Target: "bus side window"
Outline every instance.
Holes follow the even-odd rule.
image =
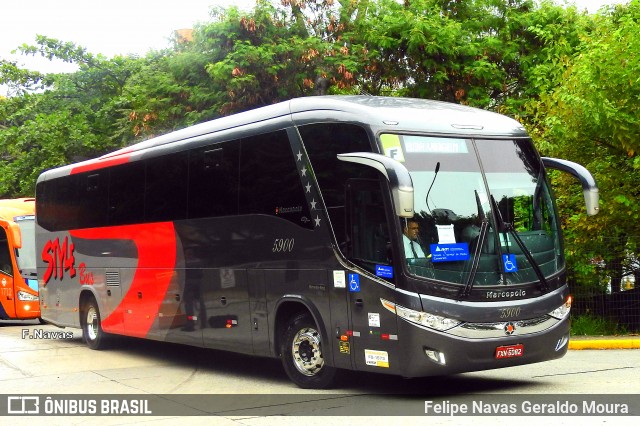
[[[189,156],[189,189],[188,212],[189,218],[228,216],[236,215],[238,211],[238,186],[240,141],[231,141],[209,145],[191,150]]]
[[[341,250],[345,250],[349,231],[345,224],[345,184],[349,178],[376,178],[377,171],[366,167],[354,167],[350,164],[337,159],[337,154],[348,152],[371,152],[372,150],[368,134],[363,127],[357,125],[340,123],[323,123],[300,126],[298,129],[301,136],[324,200],[335,235],[337,243]]]
[[[144,163],[140,162],[134,162],[114,167],[110,171],[109,194],[109,225],[124,225],[142,222],[144,217],[144,192],[145,174]]]
[[[5,233],[4,229],[0,228],[0,272],[4,273],[11,276],[13,275],[13,272],[9,250],[8,241],[6,237]]]
[[[185,219],[187,214],[188,152],[179,152],[147,160],[146,169],[145,208],[145,218],[147,222]]]
[[[347,218],[347,227],[349,234],[349,243],[347,248],[348,256],[353,261],[371,272],[375,272],[375,264],[391,265],[391,250],[388,223],[385,214],[385,209],[379,180],[351,179],[346,184]]]
[[[286,131],[282,130],[254,136],[242,140],[240,156],[239,199],[239,214],[261,214],[275,216],[293,223],[299,226],[314,229],[314,223],[310,219],[309,207],[305,197],[305,193]]]
[[[106,170],[99,170],[101,171],[89,172],[79,174],[76,180],[78,199],[75,204],[77,225],[78,228],[84,228],[105,226],[107,224],[108,202],[108,174]]]

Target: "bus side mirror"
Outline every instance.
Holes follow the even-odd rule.
[[[396,215],[401,217],[410,218],[414,216],[414,192],[412,180],[409,172],[403,164],[393,159],[380,154],[365,152],[337,154],[337,158],[342,161],[355,163],[364,165],[375,169],[382,173],[390,184],[395,208]]]
[[[542,157],[542,161],[545,167],[562,171],[570,174],[578,179],[582,185],[586,208],[588,215],[596,215],[599,211],[599,190],[594,178],[588,170],[580,164],[566,160],[546,157]]]
[[[21,231],[17,223],[10,221],[0,220],[0,226],[6,230],[7,237],[15,248],[21,248],[22,246]]]

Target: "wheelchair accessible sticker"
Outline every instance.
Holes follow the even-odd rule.
[[[502,256],[503,260],[504,270],[507,273],[513,273],[518,271],[515,254],[503,254]]]
[[[360,278],[358,274],[348,274],[349,286],[349,291],[352,292],[360,292]]]
[[[445,262],[464,261],[470,258],[468,243],[457,243],[453,244],[430,244],[431,256],[432,263]]]

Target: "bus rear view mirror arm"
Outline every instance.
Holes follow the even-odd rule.
[[[338,153],[337,158],[342,161],[351,162],[374,168],[384,175],[391,187],[396,215],[401,217],[410,218],[414,216],[414,191],[411,176],[405,166],[396,160],[390,158],[376,153],[360,152],[339,154]]]
[[[542,157],[542,161],[545,167],[562,171],[571,174],[579,180],[582,186],[588,215],[596,215],[599,211],[599,190],[594,178],[588,170],[580,164],[566,160],[546,157]]]

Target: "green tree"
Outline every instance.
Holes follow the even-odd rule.
[[[34,194],[36,178],[45,169],[100,155],[126,143],[131,139],[116,137],[123,134],[116,126],[124,112],[121,98],[126,81],[139,69],[139,59],[118,57],[107,59],[100,55],[95,56],[73,43],[67,43],[38,35],[35,46],[24,45],[19,49],[26,54],[39,54],[50,59],[55,57],[79,65],[78,71],[70,74],[50,74],[45,76],[27,71],[5,67],[2,71],[2,81],[9,82],[20,88],[15,96],[0,101],[0,154],[7,165],[0,169],[0,194],[4,197],[9,197]]]
[[[640,160],[638,156],[640,149],[640,41],[637,36],[640,32],[640,1],[634,1],[597,16],[595,30],[585,38],[581,49],[568,65],[559,86],[549,94],[542,96],[537,108],[537,129],[539,145],[545,154],[572,159],[586,166],[594,174],[601,191],[601,213],[594,218],[587,218],[582,214],[571,214],[567,228],[567,244],[569,259],[580,280],[593,283],[594,274],[603,264],[606,275],[612,279],[612,291],[619,291],[625,267],[634,268],[638,257],[638,237],[640,233]],[[563,211],[578,212],[582,201],[569,181],[558,178],[558,203]]]

